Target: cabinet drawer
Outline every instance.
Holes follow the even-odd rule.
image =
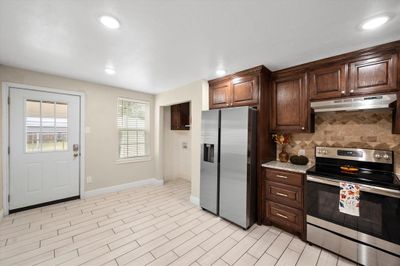
[[[303,211],[299,210],[283,205],[269,201],[267,201],[267,206],[266,211],[267,219],[275,223],[283,226],[293,231],[299,232],[303,232]]]
[[[292,186],[273,182],[267,181],[266,184],[266,198],[274,201],[282,203],[289,206],[301,209],[303,208],[303,189],[299,187]]]
[[[303,183],[303,175],[298,173],[289,172],[271,169],[267,169],[266,172],[266,178],[271,181],[280,183],[292,185],[301,187]]]

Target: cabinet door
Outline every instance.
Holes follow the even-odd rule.
[[[305,85],[305,74],[301,74],[288,77],[273,79],[273,93],[271,119],[271,128],[273,131],[296,132],[303,132],[308,130],[307,123],[308,106],[307,91]]]
[[[347,68],[346,64],[341,64],[343,65],[338,65],[326,67],[321,68],[310,71],[309,74],[308,85],[309,83],[310,93],[311,99],[316,100],[323,99],[336,98],[340,97],[346,93],[347,84]]]
[[[246,77],[237,77],[232,80],[231,99],[232,99],[231,106],[235,106],[256,105],[258,102],[258,93],[259,89],[258,82],[258,76],[248,76]]]
[[[350,63],[350,80],[349,93],[355,95],[372,94],[393,91],[397,89],[397,54],[389,54],[385,55],[382,55]]]
[[[180,128],[180,118],[179,109],[179,105],[172,105],[171,108],[171,130],[179,130]]]
[[[231,101],[230,98],[230,90],[231,84],[230,80],[226,80],[228,81],[220,82],[215,84],[211,84],[209,90],[209,108],[211,109],[227,107],[229,106]]]
[[[190,102],[174,105],[171,106],[171,130],[189,130],[190,128]]]

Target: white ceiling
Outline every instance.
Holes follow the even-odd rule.
[[[214,78],[216,69],[223,68],[229,73],[262,64],[273,70],[279,69],[357,49],[400,39],[400,0],[282,0],[277,1],[247,0],[96,0],[0,0],[0,63],[124,88],[157,93],[197,80]],[[359,30],[358,26],[364,19],[387,11],[395,17],[382,28],[367,32]],[[121,29],[114,31],[106,29],[98,22],[98,17],[103,14],[113,15],[121,21]],[[104,67],[111,64],[118,72],[113,76],[105,75]]]

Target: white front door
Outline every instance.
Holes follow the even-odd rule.
[[[9,134],[10,142],[10,161],[9,190],[10,194],[9,209],[12,210],[71,197],[79,196],[80,178],[79,174],[80,170],[80,96],[55,93],[16,88],[10,88],[10,109],[9,114],[10,130]]]

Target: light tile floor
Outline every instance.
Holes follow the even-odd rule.
[[[308,245],[292,235],[273,227],[254,225],[250,230],[245,231],[230,223],[206,212],[195,206],[188,201],[190,194],[190,183],[182,180],[169,182],[162,186],[148,186],[81,200],[77,200],[18,213],[5,217],[0,224],[0,265],[165,265],[324,265],[355,265],[346,260],[317,247]]]

